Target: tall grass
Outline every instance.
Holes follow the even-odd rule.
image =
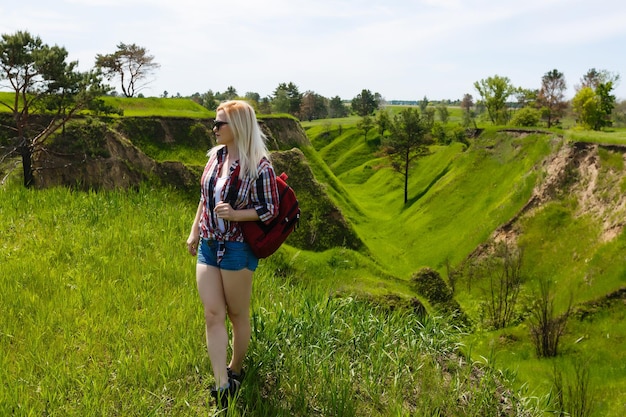
[[[207,415],[209,391],[213,383],[204,344],[202,312],[195,288],[194,259],[185,253],[185,240],[195,205],[173,191],[143,188],[133,192],[74,192],[60,188],[38,191],[11,186],[0,190],[0,415],[33,416],[90,416]],[[289,272],[289,255],[262,262],[255,279],[252,320],[253,338],[246,368],[249,372],[237,405],[229,414],[254,416],[365,415],[410,415],[469,416],[494,415],[505,406],[505,415],[530,415],[533,408],[508,390],[507,378],[487,366],[469,366],[458,351],[461,332],[440,319],[422,319],[409,310],[386,310],[355,298],[333,298],[325,286],[305,285],[307,279]]]

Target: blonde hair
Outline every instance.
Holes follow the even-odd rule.
[[[229,128],[232,129],[235,144],[238,150],[240,170],[240,178],[249,177],[254,180],[258,177],[258,165],[263,157],[269,158],[269,152],[266,146],[266,137],[261,130],[257,120],[255,112],[252,106],[246,102],[241,100],[230,100],[219,105],[216,111],[224,111]],[[214,147],[209,153],[217,151]]]

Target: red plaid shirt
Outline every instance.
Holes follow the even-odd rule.
[[[279,198],[275,173],[269,160],[263,158],[259,163],[258,167],[259,177],[255,180],[245,177],[238,181],[238,189],[236,195],[235,203],[230,202],[234,209],[254,208],[258,214],[261,221],[268,223],[278,215]],[[237,221],[224,221],[226,228],[225,232],[220,231],[214,211],[216,201],[214,193],[218,175],[226,156],[226,148],[221,148],[207,161],[201,180],[201,189],[202,213],[200,221],[200,237],[211,240],[222,241],[245,241]],[[232,174],[239,165],[238,159],[229,168],[229,175],[222,190],[222,194],[217,201],[228,201],[228,196],[233,195],[230,190],[232,183]]]

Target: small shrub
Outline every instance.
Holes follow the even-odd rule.
[[[546,278],[540,280],[538,296],[530,314],[530,334],[535,346],[537,356],[541,358],[548,357],[555,357],[558,353],[558,348],[560,340],[566,329],[567,322],[572,309],[572,300],[570,297],[570,302],[566,311],[563,315],[557,316],[554,307],[554,293],[551,280]]]
[[[423,268],[412,276],[411,281],[416,291],[428,299],[428,301],[434,304],[438,304],[445,303],[451,300],[453,296],[451,291],[443,280],[438,272],[430,268]]]
[[[469,323],[458,302],[453,297],[453,292],[446,284],[438,272],[430,268],[424,268],[411,276],[411,282],[415,291],[425,297],[433,307],[450,316],[457,324],[468,325]]]
[[[511,121],[512,126],[525,127],[529,127],[538,126],[541,119],[541,113],[539,110],[528,107],[525,107],[515,112],[515,113]]]
[[[574,370],[573,381],[569,384],[564,384],[562,373],[555,365],[553,375],[553,391],[554,415],[560,417],[589,417],[593,415],[594,408],[593,406],[594,402],[592,390],[590,388],[590,370],[588,365],[577,360],[574,364]]]
[[[92,158],[103,157],[110,157],[109,153],[105,146],[106,142],[106,134],[108,129],[105,123],[89,118],[82,122],[71,123],[64,127],[61,132],[54,139],[50,144],[49,149],[54,152],[59,152],[63,154],[68,154],[85,155]]]
[[[505,328],[516,319],[518,297],[523,283],[525,281],[522,270],[523,264],[523,254],[521,250],[504,243],[495,244],[493,253],[488,257],[477,262],[471,266],[471,276],[486,282],[485,287],[485,297],[482,303],[485,326],[497,329]]]

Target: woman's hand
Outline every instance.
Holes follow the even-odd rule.
[[[190,233],[190,234],[186,242],[188,251],[192,256],[196,256],[197,254],[199,242],[199,230],[195,230]]]
[[[236,210],[232,208],[230,204],[221,201],[215,206],[214,211],[217,217],[229,221],[235,221],[235,214]]]

